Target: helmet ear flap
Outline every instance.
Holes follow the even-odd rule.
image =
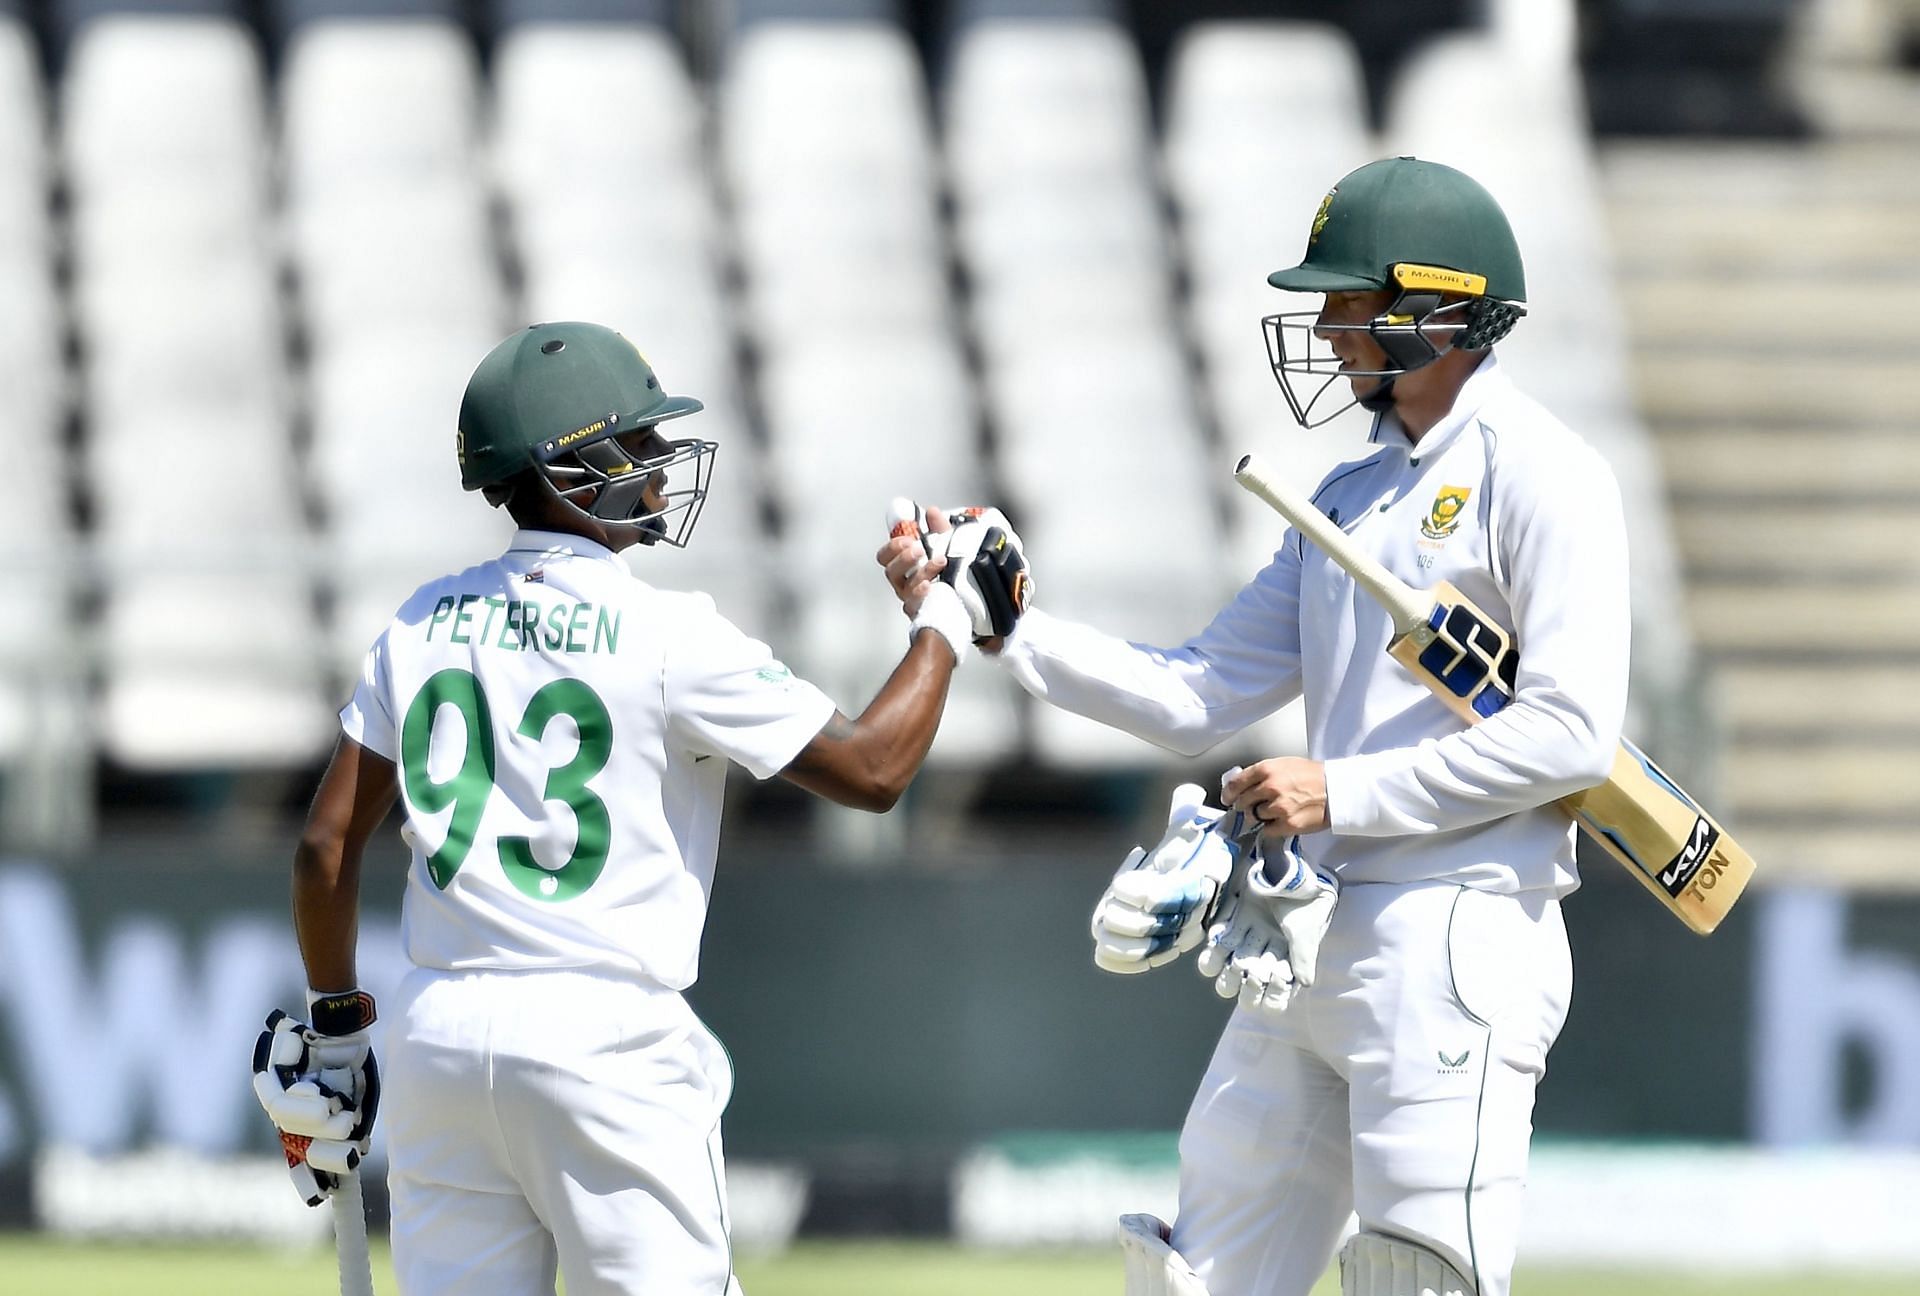
[[[1525,311],[1524,307],[1514,303],[1486,297],[1472,299],[1467,308],[1467,326],[1455,343],[1458,348],[1472,351],[1483,350],[1493,345],[1505,336]]]

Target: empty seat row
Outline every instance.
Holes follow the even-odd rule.
[[[696,80],[659,4],[580,1],[542,21],[502,4],[485,66],[468,12],[425,2],[375,20],[346,0],[300,5],[271,82],[254,32],[219,6],[73,22],[52,115],[26,28],[1,22],[0,257],[17,289],[0,308],[0,376],[18,393],[0,427],[27,472],[1,486],[7,552],[43,556],[54,621],[68,628],[89,579],[102,597],[80,661],[100,679],[100,741],[115,758],[152,768],[297,759],[325,737],[331,705],[379,626],[417,581],[500,545],[509,522],[459,490],[450,455],[459,392],[477,357],[522,319],[589,318],[617,324],[645,350],[666,385],[708,405],[674,432],[722,442],[705,519],[691,549],[641,554],[647,578],[712,591],[727,611],[856,708],[898,656],[903,622],[871,563],[887,496],[1006,504],[1033,552],[1046,607],[1138,639],[1174,644],[1193,632],[1273,551],[1276,521],[1225,482],[1232,457],[1279,432],[1294,470],[1309,478],[1361,444],[1355,416],[1308,434],[1293,428],[1257,340],[1260,316],[1287,304],[1263,276],[1296,256],[1325,186],[1374,152],[1352,50],[1332,28],[1281,24],[1194,28],[1170,64],[1164,142],[1156,137],[1141,56],[1109,4],[959,4],[937,57],[938,94],[891,5],[849,3],[826,15],[745,2],[711,87]],[[1135,766],[1158,759],[1149,747],[1023,700],[997,671],[963,674],[935,758],[982,764],[1023,749],[1061,764]],[[1580,274],[1604,263],[1577,117],[1550,69],[1537,77],[1537,131],[1561,153],[1562,207],[1515,205],[1515,217]],[[1388,137],[1448,149],[1501,190],[1527,191],[1470,132],[1434,141],[1417,109],[1394,109]],[[54,155],[70,180],[71,297],[56,292],[48,195]],[[1579,397],[1637,453],[1603,339]],[[62,493],[32,487],[70,472],[91,523],[90,560],[68,571]],[[1410,70],[1405,103],[1442,92],[1484,50],[1440,51]],[[1544,311],[1519,334],[1558,346],[1575,332]],[[0,695],[0,741],[31,728],[19,708]],[[84,418],[77,457],[60,449],[69,408]],[[1285,720],[1254,740],[1279,749],[1298,740]],[[68,314],[79,345],[73,384],[64,357]]]

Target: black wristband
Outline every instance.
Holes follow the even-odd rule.
[[[370,1027],[377,1019],[374,1000],[366,991],[356,989],[338,994],[323,995],[314,999],[311,1006],[311,1023],[315,1031],[321,1035],[338,1036],[350,1034]]]

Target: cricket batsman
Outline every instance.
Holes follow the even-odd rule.
[[[1560,902],[1577,886],[1572,823],[1553,803],[1607,778],[1626,706],[1630,614],[1626,539],[1618,487],[1606,461],[1513,383],[1493,348],[1525,312],[1522,257],[1501,207],[1468,175],[1427,161],[1392,157],[1342,177],[1312,217],[1302,262],[1268,277],[1277,289],[1320,295],[1320,307],[1266,318],[1270,361],[1297,421],[1311,427],[1356,401],[1374,416],[1368,446],[1321,481],[1314,503],[1394,575],[1421,589],[1448,579],[1518,640],[1512,704],[1470,727],[1384,652],[1394,628],[1384,608],[1296,532],[1202,632],[1178,647],[1149,647],[1033,610],[998,647],[997,657],[1032,695],[1192,757],[1304,695],[1309,756],[1268,758],[1227,775],[1217,808],[1177,795],[1165,842],[1131,854],[1095,913],[1096,960],[1109,970],[1141,971],[1205,941],[1198,962],[1238,1002],[1190,1107],[1181,1136],[1179,1211],[1170,1228],[1145,1215],[1122,1220],[1128,1296],[1305,1296],[1338,1250],[1345,1296],[1505,1296],[1516,1251],[1535,1090],[1568,1008],[1572,973]],[[941,565],[892,540],[878,555],[909,613],[936,591]],[[1234,837],[1234,816],[1257,819],[1257,831]]]
[[[472,375],[460,407],[456,451],[463,485],[511,514],[519,528],[506,552],[421,586],[374,642],[341,720],[342,734],[314,800],[293,868],[294,919],[309,986],[309,1024],[276,1012],[255,1051],[255,1089],[281,1133],[297,1188],[317,1205],[357,1163],[378,1110],[387,1121],[395,1276],[407,1296],[554,1293],[558,1270],[571,1296],[734,1294],[719,1124],[733,1081],[726,1053],[681,997],[695,978],[730,761],[848,806],[882,813],[897,801],[930,748],[954,669],[979,637],[1011,630],[1020,608],[1007,589],[1021,574],[990,520],[965,522],[944,540],[999,552],[997,562],[954,563],[955,579],[921,594],[904,658],[856,720],[728,621],[706,595],[659,590],[632,575],[619,554],[635,545],[686,545],[703,506],[716,443],[665,437],[662,425],[701,410],[699,400],[667,394],[643,356],[618,332],[586,322],[524,328],[492,349]],[[376,1005],[357,985],[355,945],[361,859],[397,799],[410,854],[401,931],[409,960],[377,1064],[368,1042]]]

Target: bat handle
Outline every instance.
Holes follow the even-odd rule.
[[[361,1180],[357,1170],[341,1174],[331,1201],[341,1296],[376,1296],[372,1276]]]
[[[1308,499],[1269,471],[1256,455],[1246,454],[1237,463],[1234,474],[1237,483],[1285,517],[1293,527],[1354,578],[1356,582],[1386,608],[1399,634],[1427,623],[1434,601],[1392,574]]]

